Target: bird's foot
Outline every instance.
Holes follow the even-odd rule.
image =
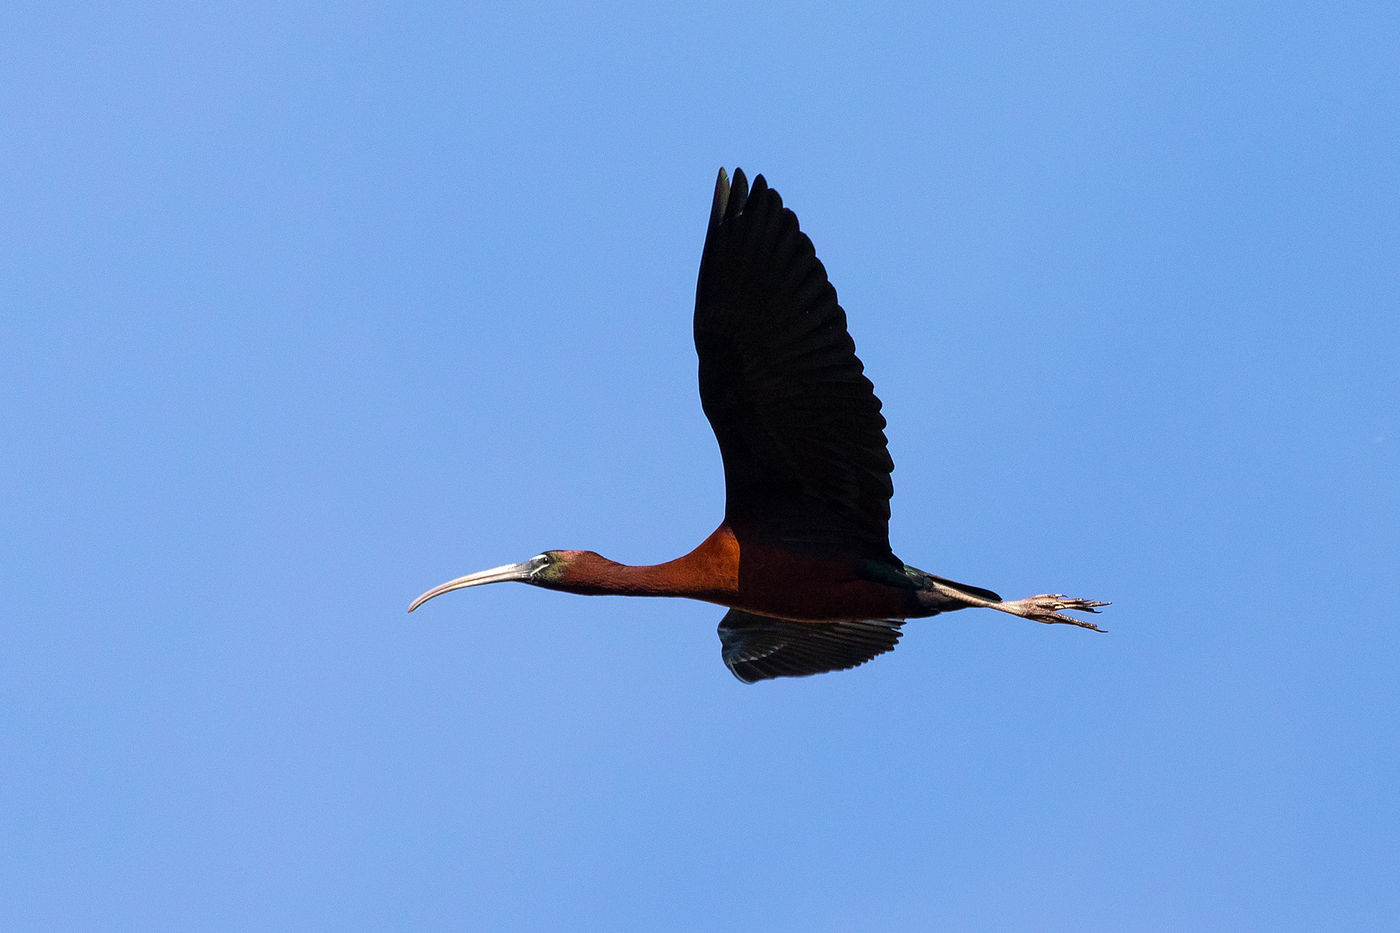
[[[1060,594],[1044,594],[1014,601],[1004,601],[994,607],[1029,619],[1047,624],[1068,624],[1101,632],[1105,631],[1091,622],[1062,614],[1060,610],[1071,610],[1097,613],[1101,607],[1112,603],[1070,597]]]

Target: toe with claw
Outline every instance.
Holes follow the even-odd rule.
[[[1047,624],[1068,624],[1100,632],[1105,631],[1091,622],[1062,614],[1062,610],[1070,610],[1097,613],[1101,607],[1111,603],[1071,597],[1060,594],[1044,594],[1004,604],[999,607],[1018,615]]]

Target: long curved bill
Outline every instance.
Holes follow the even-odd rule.
[[[525,581],[529,579],[532,569],[532,562],[510,564],[466,575],[439,585],[420,595],[409,606],[408,611],[412,612],[426,601],[445,593],[472,586],[507,581]]]

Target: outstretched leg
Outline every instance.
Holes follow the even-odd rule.
[[[924,580],[924,586],[940,596],[967,606],[993,609],[1047,624],[1068,624],[1100,632],[1104,631],[1092,622],[1062,614],[1060,610],[1071,610],[1097,613],[1099,608],[1112,603],[1069,597],[1059,594],[1046,594],[1013,601],[984,599],[938,579]]]

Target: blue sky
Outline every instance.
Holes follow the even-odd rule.
[[[1398,916],[1400,585],[1400,87],[1395,4],[878,4],[668,8],[655,5],[306,5],[33,5],[0,14],[0,559],[6,635],[0,654],[0,925],[6,928],[392,928],[682,930],[1375,928]],[[891,426],[894,551],[912,564],[1016,597],[1052,590],[1114,601],[1102,635],[971,611],[908,625],[899,650],[853,672],[743,687],[720,664],[714,606],[687,602],[573,597],[504,584],[450,595],[406,616],[409,599],[442,579],[566,546],[643,564],[683,554],[719,522],[723,496],[718,453],[697,401],[689,314],[714,175],[720,165],[763,173],[797,212],[830,273]]]

